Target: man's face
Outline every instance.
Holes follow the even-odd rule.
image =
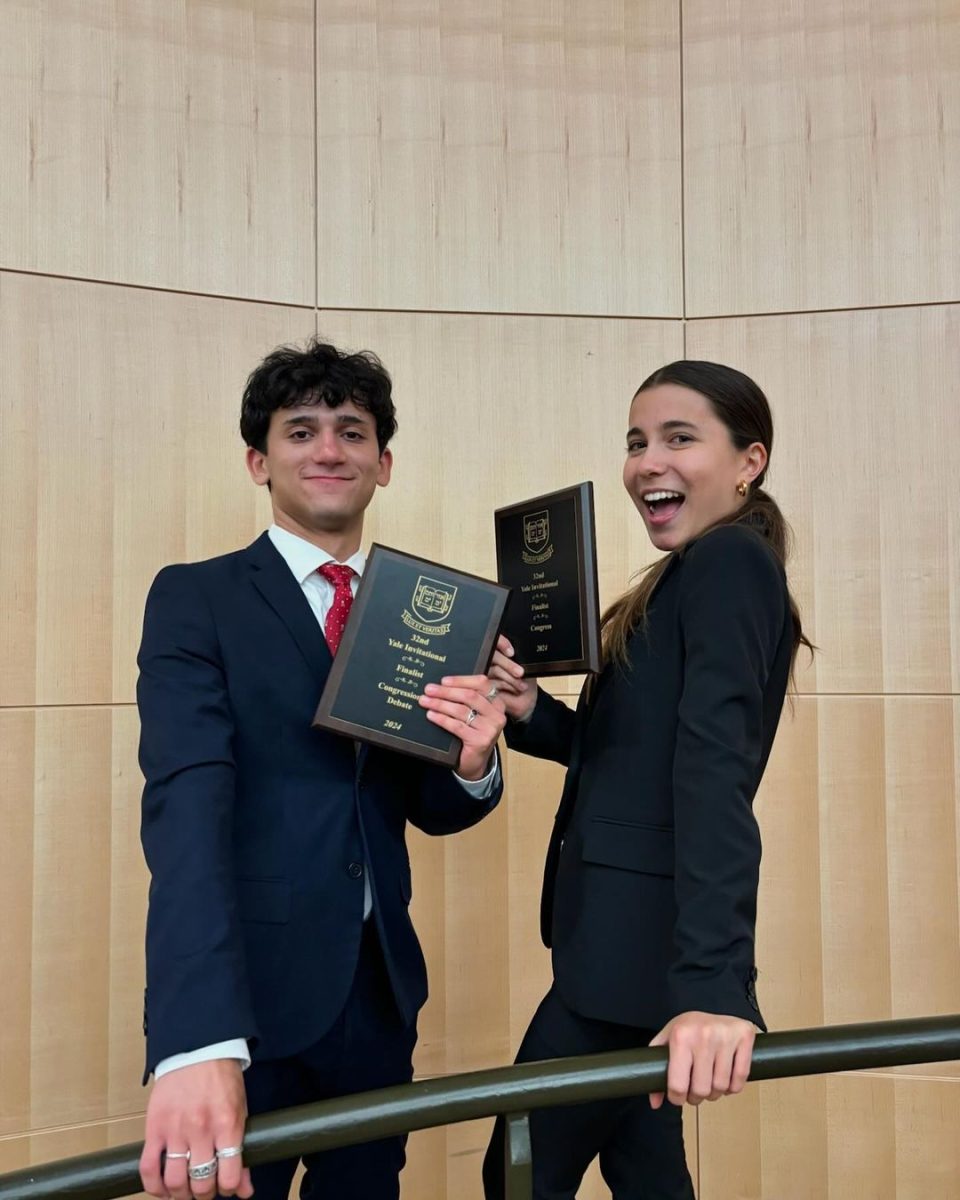
[[[377,487],[386,485],[390,479],[392,456],[389,450],[379,453],[375,420],[369,412],[348,401],[333,409],[321,403],[276,410],[272,415],[265,454],[248,447],[246,464],[255,483],[270,484],[274,517],[278,525],[300,535],[361,535],[363,515]]]

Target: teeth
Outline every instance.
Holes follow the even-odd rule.
[[[649,492],[644,494],[643,499],[647,502],[654,502],[672,499],[683,499],[680,493],[672,491],[659,491],[657,492]]]

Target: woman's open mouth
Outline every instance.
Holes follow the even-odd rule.
[[[685,496],[681,493],[670,490],[659,490],[643,493],[642,499],[648,513],[650,524],[654,526],[661,526],[672,520],[679,511],[685,501]]]

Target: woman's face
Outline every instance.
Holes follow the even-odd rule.
[[[734,513],[745,501],[736,491],[739,481],[751,482],[765,467],[768,455],[761,443],[754,443],[744,451],[736,450],[728,430],[703,395],[679,384],[663,383],[638,393],[631,403],[623,484],[644,520],[650,540],[660,550],[669,551],[681,547],[717,521]]]

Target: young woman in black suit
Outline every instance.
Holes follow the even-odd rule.
[[[585,689],[575,713],[527,680],[503,641],[490,672],[507,707],[507,743],[516,750],[564,763],[568,769],[547,857],[541,911],[541,934],[552,951],[554,979],[520,1046],[519,1062],[654,1044],[669,1046],[668,1095],[597,1102],[531,1114],[535,1200],[572,1200],[588,1164],[596,1157],[615,1200],[693,1200],[684,1154],[680,1105],[740,1092],[748,1074],[756,1032],[764,1028],[755,993],[754,932],[761,845],[752,805],[772,744],[798,645],[808,645],[785,577],[789,526],[763,486],[774,436],[769,404],[757,384],[731,367],[685,360],[659,369],[642,384],[631,403],[623,481],[655,547],[666,552],[603,617],[604,668]],[[503,1130],[499,1121],[483,1167],[487,1200],[503,1196]]]

